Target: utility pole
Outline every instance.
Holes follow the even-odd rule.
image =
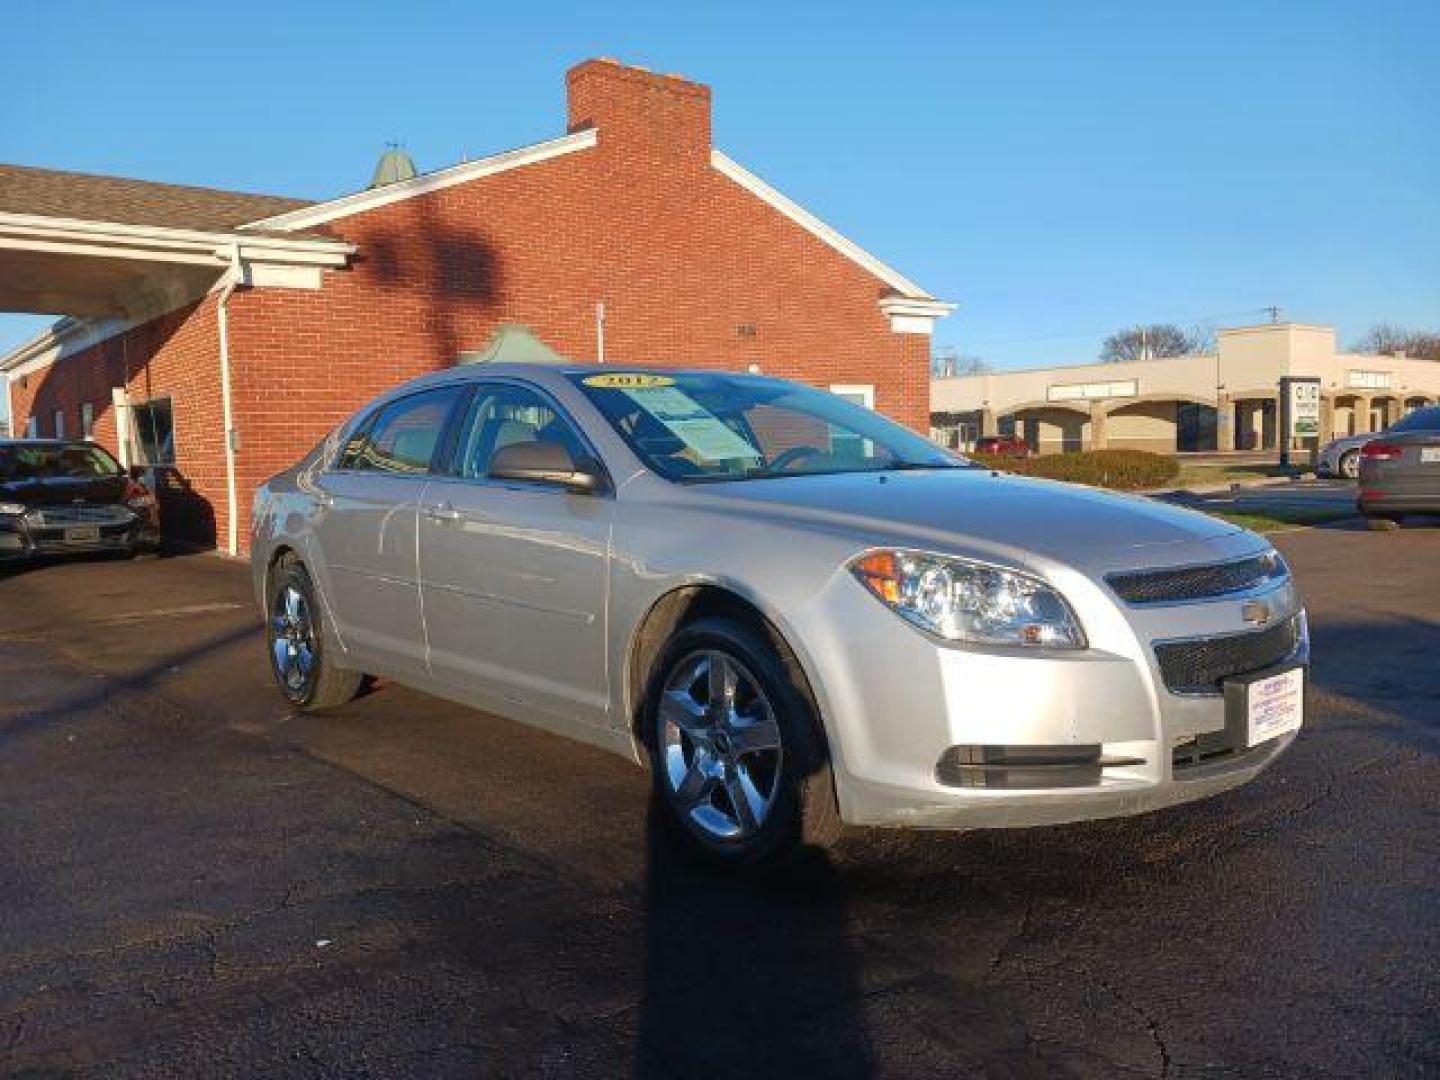
[[[1281,309],[1277,306],[1270,306],[1263,309],[1261,309],[1269,313],[1271,325],[1279,322],[1279,320]]]

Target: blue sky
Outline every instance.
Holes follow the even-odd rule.
[[[49,1],[5,6],[6,88],[0,99],[0,161],[319,198],[362,187],[386,140],[401,140],[424,171],[563,132],[563,70],[580,59],[603,54],[696,78],[714,86],[716,145],[960,310],[940,324],[936,340],[1004,366],[1090,360],[1107,331],[1140,321],[1256,322],[1271,303],[1295,319],[1336,323],[1347,341],[1378,320],[1440,329],[1440,126],[1434,77],[1440,3],[868,3],[481,4],[477,3],[147,4]],[[0,316],[0,349],[33,334],[37,320]]]

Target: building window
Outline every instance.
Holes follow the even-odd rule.
[[[830,431],[830,451],[836,460],[842,462],[862,463],[874,455],[873,442],[858,435],[832,425]],[[851,403],[873,410],[875,398],[873,384],[837,384],[829,386],[830,392]]]
[[[173,466],[175,462],[175,450],[172,402],[165,397],[131,406],[137,452],[138,464],[149,466]]]
[[[63,439],[65,436],[64,411],[58,409],[53,412],[53,437],[57,439]]]
[[[38,438],[38,419],[32,414],[26,421],[24,432],[26,438],[33,439]]]
[[[94,438],[94,407],[92,403],[86,402],[81,404],[81,434],[83,438],[88,439]]]
[[[838,384],[829,386],[830,392],[846,400],[873,410],[875,401],[874,386],[866,384]]]

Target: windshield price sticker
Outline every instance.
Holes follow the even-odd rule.
[[[668,376],[645,373],[608,373],[589,376],[583,380],[583,384],[589,387],[622,390],[668,387],[674,386],[674,379]]]
[[[670,385],[625,389],[626,395],[662,424],[704,461],[719,461],[761,457],[760,451],[684,392]]]

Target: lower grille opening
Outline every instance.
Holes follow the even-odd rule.
[[[1174,748],[1172,756],[1172,769],[1177,773],[1207,765],[1232,756],[1237,751],[1236,738],[1228,731],[1222,730],[1196,736]]]
[[[949,747],[936,765],[936,779],[946,786],[997,789],[1069,788],[1095,786],[1101,782],[1104,769],[1145,764],[1144,759],[1103,754],[1100,744],[1068,745],[964,745]]]
[[[1165,685],[1171,692],[1192,695],[1221,693],[1225,679],[1265,668],[1284,660],[1298,648],[1301,639],[1299,618],[1292,618],[1265,630],[1156,644],[1154,648]]]

